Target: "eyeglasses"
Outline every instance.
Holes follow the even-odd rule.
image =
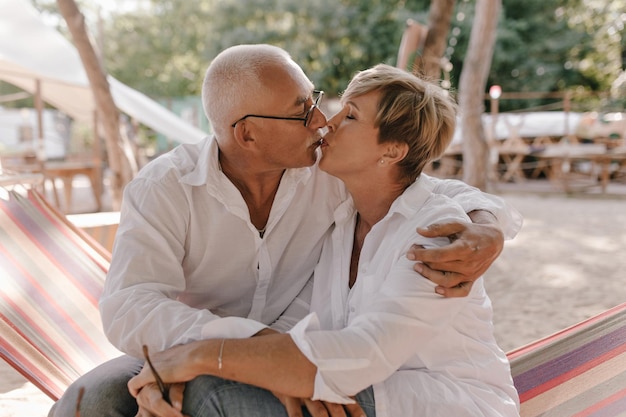
[[[319,110],[319,104],[324,94],[323,91],[316,90],[312,92],[318,96],[314,99],[313,104],[308,110],[303,117],[288,117],[272,116],[264,115],[248,114],[242,117],[236,121],[230,126],[234,128],[236,124],[245,119],[251,117],[270,119],[283,120],[292,120],[303,121],[305,127],[309,127],[314,115],[314,111],[317,107]]]

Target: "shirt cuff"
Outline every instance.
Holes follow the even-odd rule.
[[[523,221],[523,217],[520,212],[504,200],[497,197],[491,198],[485,196],[463,201],[459,201],[464,211],[469,213],[475,210],[482,210],[487,211],[494,215],[497,219],[506,241],[514,238],[522,227]]]
[[[288,332],[295,344],[308,360],[314,364],[317,368],[314,384],[314,391],[312,399],[341,404],[353,404],[356,402],[349,397],[338,394],[327,385],[323,379],[318,361],[315,357],[313,352],[313,348],[307,335],[307,332],[320,330],[320,326],[318,318],[315,313],[311,313],[305,317]]]
[[[254,320],[238,317],[225,317],[210,321],[202,327],[201,333],[202,339],[209,339],[226,338],[239,339],[251,337],[263,329],[267,328],[267,326]]]

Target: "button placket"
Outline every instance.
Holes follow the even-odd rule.
[[[257,262],[257,268],[258,274],[257,285],[254,294],[250,311],[247,317],[258,321],[262,321],[262,315],[265,308],[267,297],[267,292],[269,287],[272,270],[269,253],[266,243],[262,243],[259,248],[259,254]]]

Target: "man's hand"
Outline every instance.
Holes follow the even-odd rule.
[[[407,254],[407,258],[418,261],[415,265],[415,270],[438,285],[435,290],[439,294],[448,297],[462,297],[468,295],[475,280],[484,274],[501,252],[504,245],[504,236],[491,213],[481,211],[469,213],[474,223],[458,223],[434,224],[425,229],[417,229],[418,233],[427,237],[447,237],[452,241],[450,245],[444,247],[427,249],[414,244]]]
[[[169,394],[172,405],[168,404],[163,398],[161,392],[156,384],[152,383],[143,387],[139,392],[136,397],[139,408],[139,411],[135,417],[184,417],[182,413],[183,396],[185,385],[184,383],[171,384],[169,387]]]
[[[312,417],[366,417],[364,412],[358,403],[350,404],[338,404],[320,401],[315,401],[308,399],[303,399],[287,396],[273,392],[275,396],[279,399],[286,409],[289,417],[303,417],[302,408],[304,404]]]

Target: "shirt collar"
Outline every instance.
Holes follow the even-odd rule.
[[[205,140],[200,145],[197,163],[194,169],[182,177],[180,182],[191,186],[200,186],[210,184],[219,184],[220,179],[224,177],[219,161],[219,146],[213,135]],[[291,183],[295,184],[308,181],[312,174],[312,169],[317,169],[317,162],[314,167],[294,168],[286,170],[282,182],[286,179]]]
[[[427,199],[432,193],[432,183],[425,177],[420,175],[415,182],[408,187],[392,204],[388,212],[382,220],[383,221],[392,217],[396,213],[406,218],[410,218],[416,214],[421,208]],[[338,224],[351,218],[356,214],[356,211],[352,197],[348,196],[337,208],[334,213],[335,220]]]
[[[397,213],[407,218],[413,217],[421,208],[432,192],[431,187],[421,174],[412,185],[410,185],[392,204],[388,213],[385,217],[389,217],[395,213]]]
[[[188,173],[181,178],[179,182],[192,186],[201,186],[207,184],[210,177],[215,175],[220,172],[219,161],[218,159],[219,149],[217,142],[213,136],[206,138],[199,146],[200,146],[197,162],[193,170]],[[202,162],[206,160],[206,164]]]

